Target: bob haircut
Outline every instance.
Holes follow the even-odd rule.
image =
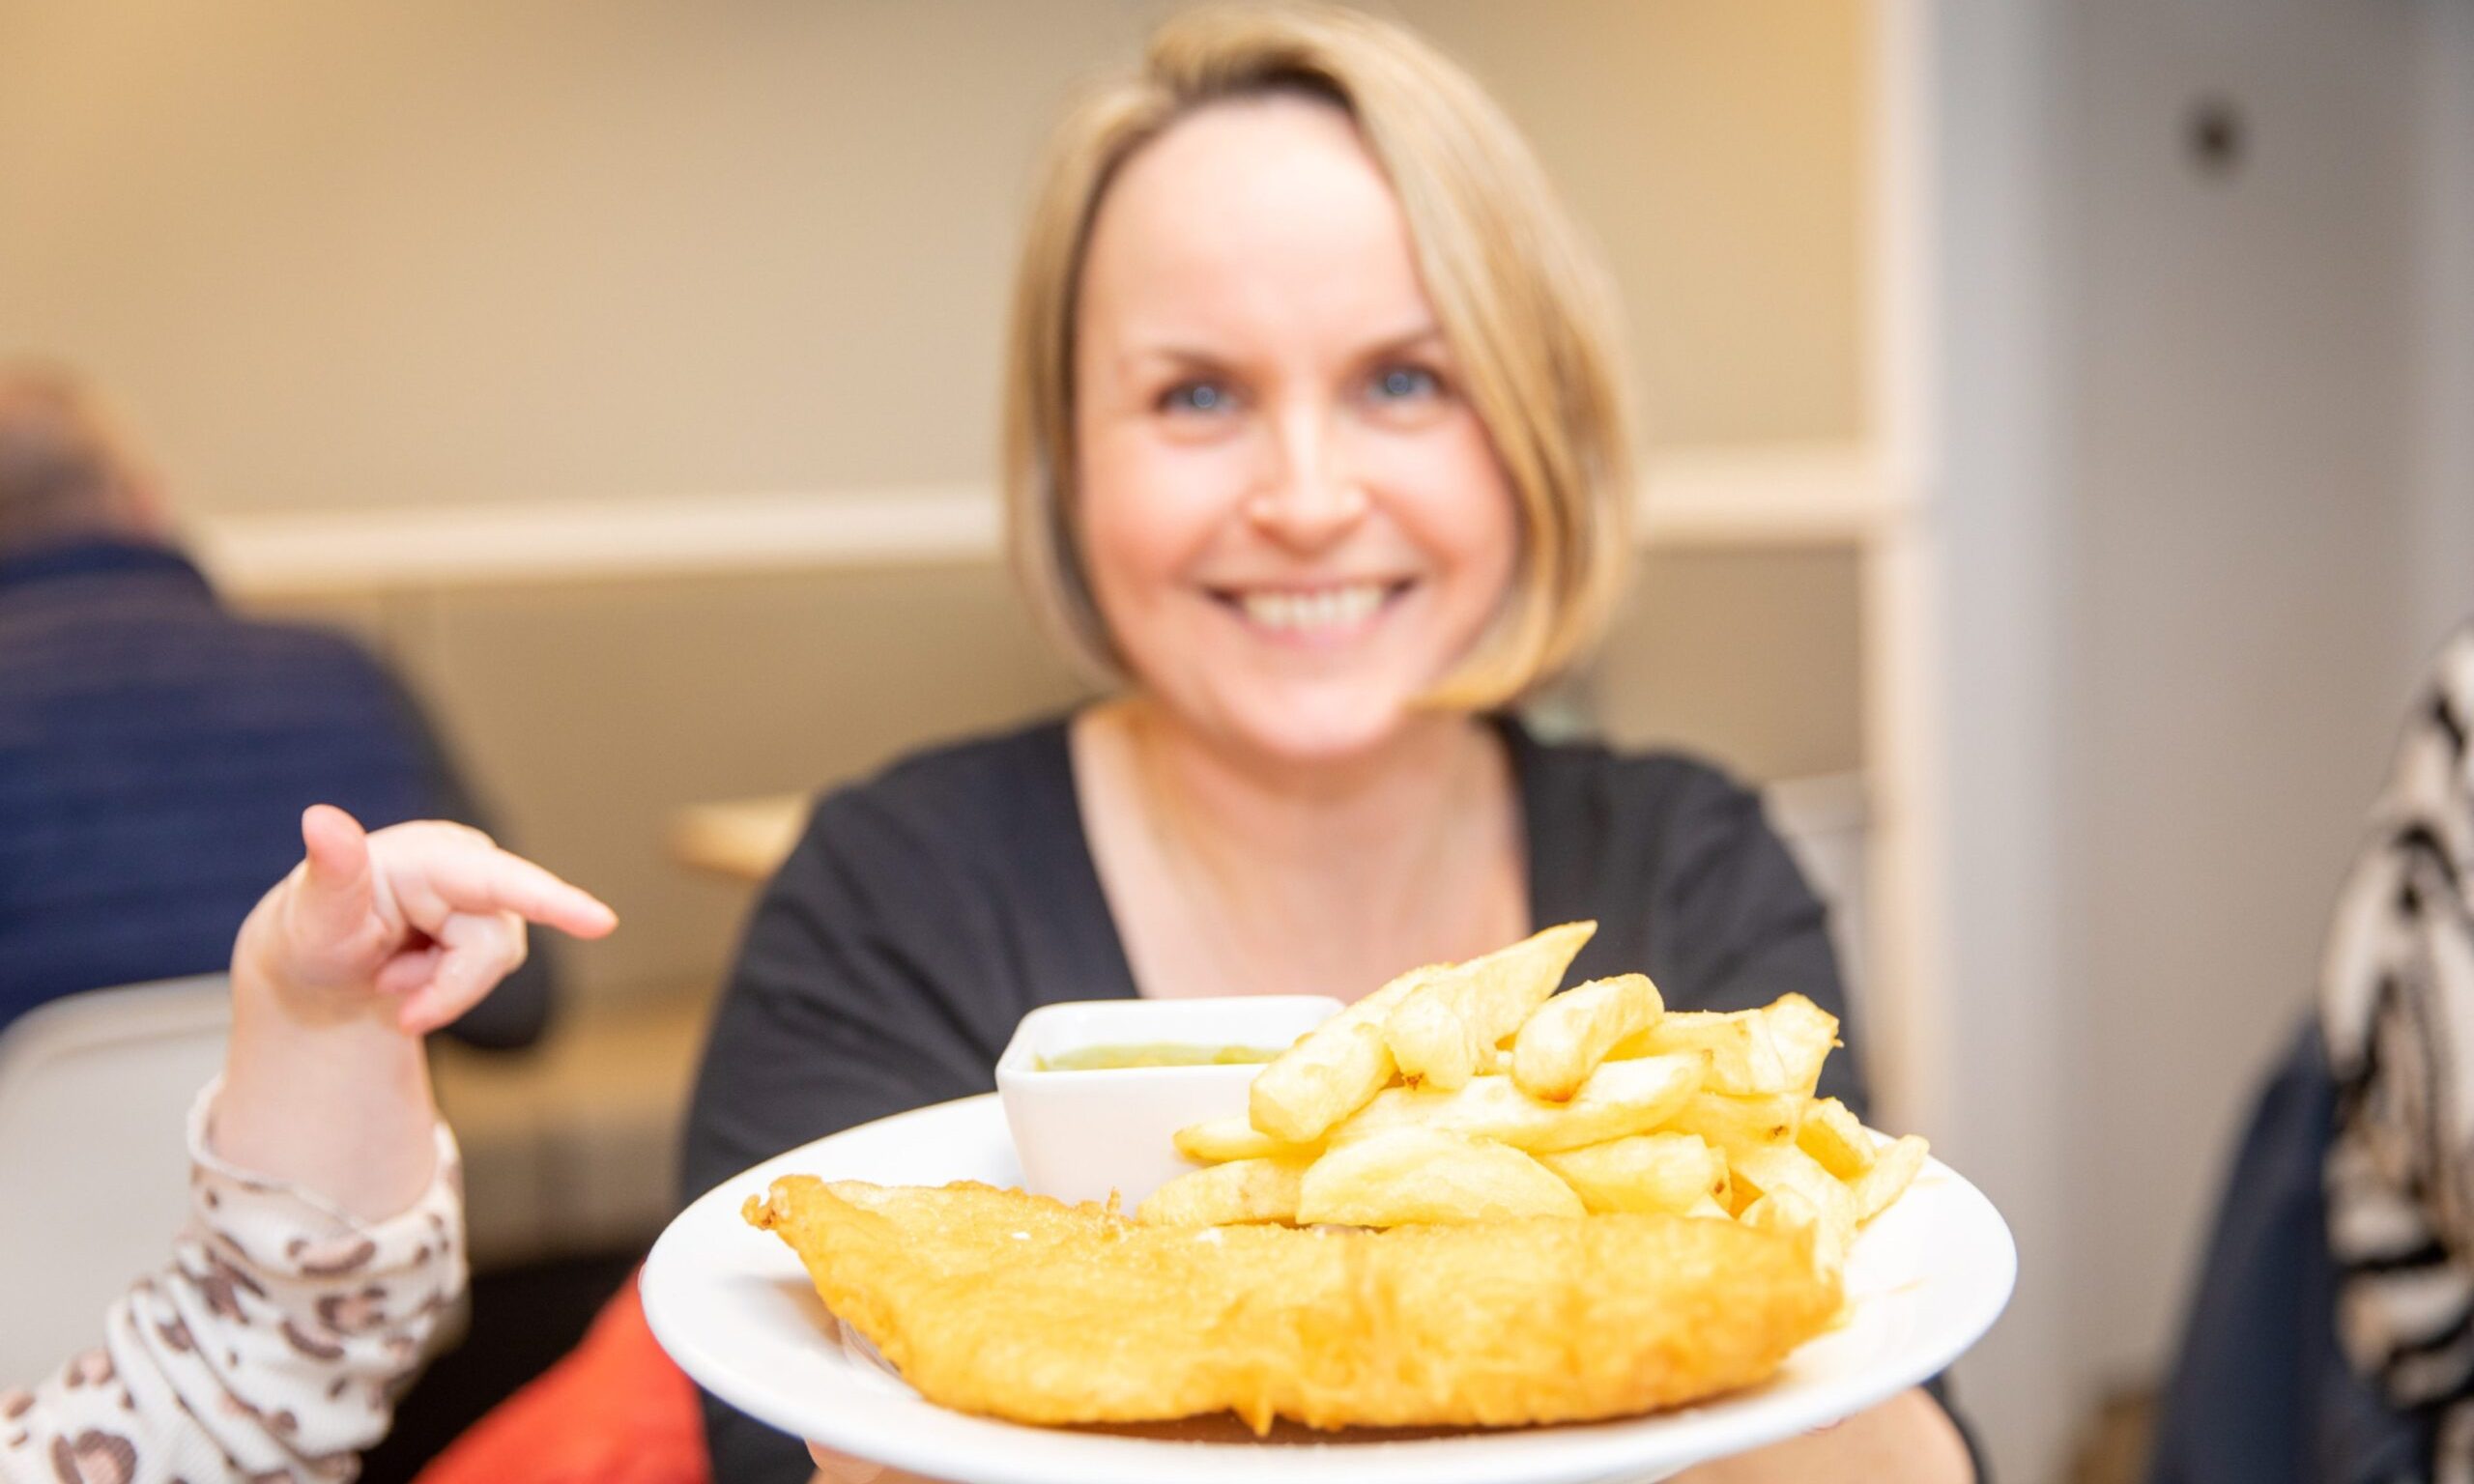
[[[1514,702],[1553,677],[1598,637],[1627,566],[1632,451],[1625,370],[1612,335],[1620,321],[1605,277],[1515,128],[1468,74],[1403,28],[1326,4],[1212,5],[1172,17],[1153,33],[1139,67],[1084,94],[1057,125],[1037,182],[1015,288],[1006,378],[1003,447],[1009,555],[1036,615],[1092,678],[1122,681],[1125,668],[1091,593],[1077,528],[1074,367],[1079,279],[1102,196],[1130,157],[1193,112],[1225,100],[1302,92],[1343,109],[1399,200],[1421,278],[1516,500],[1520,545],[1508,592],[1488,627],[1428,699],[1438,705],[1480,710]]]

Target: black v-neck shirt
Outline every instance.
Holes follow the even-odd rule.
[[[681,1184],[688,1200],[748,1166],[804,1142],[891,1113],[993,1089],[992,1068],[1023,1013],[1051,1002],[1135,996],[1136,985],[1083,832],[1065,720],[918,754],[870,781],[829,792],[756,908],[711,1031],[690,1113]],[[1526,830],[1532,925],[1594,918],[1599,925],[1567,981],[1647,971],[1674,1010],[1738,1010],[1798,991],[1840,1017],[1847,1050],[1830,1058],[1821,1091],[1864,1108],[1857,1047],[1822,906],[1764,817],[1758,797],[1709,766],[1672,754],[1622,755],[1596,744],[1547,744],[1504,722]],[[717,1480],[805,1480],[811,1470],[803,1449],[717,1406],[706,1410]]]

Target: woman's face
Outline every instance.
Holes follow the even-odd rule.
[[[1081,548],[1099,610],[1138,682],[1180,720],[1223,743],[1296,761],[1343,756],[1378,746],[1408,721],[1414,701],[1449,672],[1493,617],[1510,582],[1517,531],[1512,496],[1423,291],[1397,200],[1339,109],[1306,99],[1273,99],[1213,105],[1178,124],[1129,161],[1102,201],[1087,252],[1077,321],[1075,409]]]

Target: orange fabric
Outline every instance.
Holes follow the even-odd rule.
[[[633,1276],[606,1305],[578,1348],[487,1414],[419,1473],[415,1484],[709,1484],[698,1397],[693,1384],[661,1350],[647,1327]]]

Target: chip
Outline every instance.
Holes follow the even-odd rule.
[[[1404,1086],[1388,1089],[1330,1133],[1335,1148],[1403,1127],[1424,1127],[1494,1141],[1531,1151],[1570,1149],[1650,1130],[1677,1114],[1698,1090],[1702,1070],[1700,1058],[1672,1056],[1604,1064],[1568,1102],[1547,1102],[1523,1094],[1509,1076],[1478,1076],[1455,1091]]]
[[[1797,1137],[1798,1145],[1839,1180],[1853,1182],[1872,1167],[1876,1158],[1876,1138],[1838,1099],[1827,1099],[1812,1103],[1805,1107]]]
[[[1291,1158],[1242,1158],[1184,1174],[1164,1184],[1137,1207],[1136,1218],[1149,1225],[1209,1226],[1262,1222],[1293,1222],[1298,1218],[1303,1177],[1308,1161]]]
[[[1789,993],[1755,1011],[1669,1013],[1647,976],[1621,975],[1552,992],[1596,925],[1566,924],[1467,963],[1427,966],[1400,976],[1299,1040],[1254,1078],[1248,1114],[1195,1124],[1176,1133],[1178,1152],[1204,1166],[1162,1186],[1139,1210],[1143,1221],[1190,1226],[1272,1221],[1377,1227],[1635,1213],[1734,1220],[1798,1235],[1818,1270],[1835,1278],[1864,1225],[1890,1207],[1915,1180],[1928,1155],[1922,1138],[1888,1139],[1865,1127],[1841,1100],[1814,1098],[1839,1023],[1806,996]]]
[[[1862,1220],[1869,1221],[1885,1210],[1901,1196],[1920,1172],[1929,1148],[1924,1138],[1911,1135],[1899,1138],[1879,1152],[1871,1168],[1854,1184],[1854,1191]]]
[[[1617,1044],[1654,1025],[1663,1013],[1663,1001],[1647,975],[1632,974],[1582,984],[1549,999],[1522,1023],[1514,1039],[1511,1072],[1520,1089],[1534,1097],[1558,1101],[1571,1097]]]
[[[1430,965],[1404,973],[1322,1023],[1263,1068],[1250,1086],[1249,1115],[1252,1126],[1264,1134],[1288,1144],[1309,1144],[1320,1138],[1329,1127],[1368,1102],[1393,1077],[1396,1069],[1383,1032],[1383,1020],[1396,1006],[1451,965]]]
[[[1249,1119],[1240,1115],[1207,1121],[1179,1129],[1172,1138],[1179,1154],[1201,1164],[1251,1158],[1311,1156],[1312,1145],[1297,1145],[1275,1139],[1255,1128]]]
[[[1726,1157],[1696,1135],[1663,1132],[1630,1136],[1573,1149],[1538,1155],[1539,1161],[1572,1187],[1590,1213],[1627,1212],[1687,1213],[1706,1202],[1716,1202],[1722,1215],[1732,1185]]]
[[[1738,1097],[1705,1090],[1693,1096],[1666,1126],[1677,1131],[1694,1133],[1723,1152],[1733,1164],[1745,1152],[1762,1147],[1794,1144],[1803,1105],[1791,1095]],[[1628,1064],[1609,1063],[1609,1067]]]
[[[1437,971],[1383,1017],[1383,1033],[1394,1062],[1405,1079],[1449,1091],[1461,1087],[1492,1061],[1497,1044],[1513,1036],[1532,1013],[1553,993],[1573,957],[1596,930],[1594,921],[1549,928],[1509,948]]]
[[[1306,1168],[1300,1188],[1296,1219],[1303,1225],[1326,1223],[1381,1227],[1419,1223],[1464,1223],[1536,1216],[1581,1216],[1586,1211],[1580,1196],[1534,1157],[1507,1145],[1430,1128],[1401,1127],[1332,1149]]]
[[[1804,1152],[1791,1145],[1769,1145],[1746,1151],[1729,1161],[1740,1201],[1747,1191],[1756,1201],[1786,1190],[1809,1206],[1817,1221],[1816,1260],[1833,1270],[1841,1266],[1853,1242],[1860,1217],[1856,1194]]]
[[[1836,1020],[1802,995],[1790,994],[1759,1010],[1727,1013],[1706,1012],[1669,1013],[1628,1038],[1610,1054],[1620,1057],[1699,1050],[1712,1058],[1709,1082],[1712,1090],[1741,1098],[1787,1094],[1809,1099],[1816,1088],[1822,1067],[1835,1042]]]

